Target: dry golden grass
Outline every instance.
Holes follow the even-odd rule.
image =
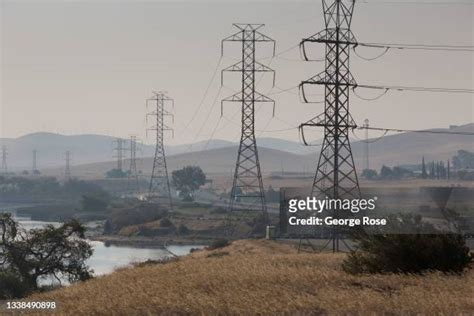
[[[62,289],[33,296],[28,300],[55,300],[59,306],[58,313],[73,315],[139,315],[174,314],[225,315],[229,314],[252,315],[276,315],[280,314],[293,315],[320,314],[343,315],[470,315],[474,314],[474,274],[472,270],[463,276],[449,276],[438,273],[432,273],[425,276],[405,275],[372,275],[354,276],[344,273],[339,266],[344,254],[299,254],[290,246],[268,241],[237,241],[228,247],[211,251],[197,252],[179,261],[165,264],[149,265],[121,270],[112,274]]]

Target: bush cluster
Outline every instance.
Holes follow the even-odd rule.
[[[445,272],[460,273],[470,266],[473,258],[468,247],[467,248],[465,239],[462,235],[446,234],[404,234],[402,235],[368,235],[358,240],[358,249],[350,253],[343,264],[343,268],[346,272],[354,274],[361,273],[418,273],[435,270]]]
[[[207,248],[208,250],[212,250],[226,247],[226,246],[230,245],[229,241],[226,239],[215,239]]]

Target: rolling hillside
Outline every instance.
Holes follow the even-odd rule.
[[[369,148],[370,156],[370,168],[380,169],[383,164],[391,166],[413,164],[420,164],[424,155],[426,161],[437,160],[446,160],[451,158],[460,149],[474,151],[474,136],[415,133],[403,133],[390,136],[384,137],[379,140],[375,139],[370,140]],[[363,154],[366,143],[358,142],[354,142],[352,146],[356,163],[360,169],[363,165]],[[449,130],[445,129],[438,129],[433,131],[462,132],[470,132],[474,133],[474,124],[463,125],[465,126],[453,127]],[[374,136],[378,135],[382,135],[382,132],[371,131],[370,135]],[[356,135],[363,135],[363,131],[358,131]]]
[[[114,168],[115,164],[112,158],[112,138],[107,136],[90,135],[74,136],[66,136],[42,133],[30,135],[14,140],[6,140],[5,144],[9,147],[9,158],[18,165],[27,168],[31,165],[31,150],[36,147],[39,152],[39,165],[44,174],[59,174],[64,164],[63,152],[71,149],[74,153],[72,172],[77,176],[97,177],[102,175],[108,170]],[[403,133],[384,137],[380,139],[374,138],[369,141],[370,168],[379,169],[384,164],[389,166],[413,164],[419,164],[424,155],[426,161],[437,160],[446,160],[452,157],[460,149],[474,151],[474,141],[472,136],[437,134],[409,133]],[[169,170],[173,170],[183,166],[192,164],[201,166],[206,173],[229,173],[233,170],[237,154],[237,144],[221,140],[213,140],[208,145],[206,150],[201,150],[206,146],[205,142],[201,142],[191,145],[169,146],[167,150]],[[262,169],[263,173],[280,172],[314,172],[320,147],[305,147],[296,142],[271,138],[263,138],[258,140],[259,150]],[[145,146],[143,150],[143,157],[139,162],[139,167],[145,175],[150,172],[152,165],[153,146]],[[360,171],[363,167],[363,162],[365,143],[360,141],[353,140],[352,145],[355,162]],[[474,123],[462,126],[450,128],[449,132],[474,132]],[[371,132],[371,136],[376,137],[381,132]],[[127,167],[129,163],[126,159],[123,166]],[[356,135],[364,135],[359,130]],[[438,131],[448,131],[439,128]]]
[[[239,315],[470,315],[474,306],[471,295],[474,279],[472,269],[461,276],[430,272],[422,275],[410,274],[372,274],[349,275],[340,268],[346,254],[314,253],[299,253],[296,247],[272,241],[258,240],[234,241],[230,246],[214,250],[197,251],[185,257],[158,264],[149,263],[126,269],[122,269],[109,275],[66,287],[28,297],[28,301],[55,301],[59,308],[47,314],[70,315]]]
[[[237,146],[228,147],[208,150],[204,151],[173,155],[168,156],[167,161],[169,170],[173,170],[178,169],[187,165],[198,165],[207,173],[229,173],[233,172],[238,150]],[[306,169],[311,171],[314,157],[294,154],[282,151],[260,147],[259,152],[259,156],[263,173],[281,172],[283,166],[284,172],[302,172]],[[81,177],[93,177],[103,175],[106,171],[115,167],[115,161],[72,166],[72,171],[73,175]],[[139,169],[146,174],[150,173],[152,167],[153,159],[149,157],[140,160],[137,164]],[[43,174],[48,175],[57,175],[61,173],[63,169],[49,169],[43,170]],[[129,160],[125,160],[124,166],[128,166]]]
[[[74,135],[70,136],[50,133],[34,133],[14,139],[8,138],[0,139],[0,145],[7,145],[8,153],[8,163],[10,170],[14,170],[18,171],[31,169],[32,161],[32,150],[37,149],[38,168],[45,169],[60,167],[64,165],[64,153],[69,150],[73,153],[73,164],[77,165],[104,162],[112,160],[115,137],[100,135]],[[217,139],[209,141],[202,141],[191,144],[177,145],[166,146],[166,153],[170,155],[201,151],[205,149],[209,150],[233,146],[238,143]],[[296,142],[281,139],[269,138],[262,138],[257,141],[260,146],[292,153],[306,154],[314,151],[314,148],[307,148]],[[139,145],[139,151],[138,155],[144,157],[151,157],[154,153],[154,146],[150,145]],[[128,140],[125,140],[124,148],[128,147]]]

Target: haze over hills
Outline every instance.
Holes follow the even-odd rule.
[[[390,166],[413,164],[421,164],[422,157],[424,156],[426,161],[439,160],[446,160],[452,158],[458,150],[462,149],[470,151],[474,151],[474,136],[439,134],[417,133],[402,133],[384,137],[379,140],[373,138],[369,141],[370,163],[370,167],[376,169],[380,169],[383,164]],[[352,146],[355,161],[360,170],[363,166],[363,154],[365,146],[365,142],[354,142]],[[431,131],[458,132],[465,132],[474,133],[474,123],[458,126],[453,126],[448,129],[434,129]],[[383,132],[374,131],[370,131],[370,136],[383,135]],[[357,131],[358,136],[364,135],[364,131]]]
[[[230,173],[234,171],[238,148],[238,146],[212,149],[204,151],[171,155],[167,157],[168,170],[175,170],[188,165],[197,165],[201,167],[205,173]],[[258,152],[263,173],[279,172],[284,171],[289,171],[300,172],[312,170],[312,164],[315,156],[311,157],[303,155],[298,155],[282,151],[260,147]],[[81,177],[92,178],[103,175],[109,170],[116,166],[115,161],[104,162],[72,166],[71,170],[73,175]],[[149,174],[152,168],[153,158],[149,157],[138,160],[137,165],[138,169],[143,171],[144,174]],[[61,175],[62,169],[48,169],[42,170],[44,175]],[[124,160],[124,166],[128,166],[129,160]]]
[[[113,154],[113,137],[97,135],[86,135],[68,136],[46,133],[37,133],[28,135],[15,139],[2,139],[0,142],[8,147],[9,157],[9,166],[11,170],[31,169],[32,149],[38,149],[38,164],[40,169],[60,169],[64,164],[64,153],[67,149],[73,152],[73,172],[76,167],[80,174],[101,174],[114,167]],[[446,160],[452,157],[460,149],[474,151],[474,142],[472,136],[438,134],[408,133],[402,133],[384,137],[380,139],[374,138],[370,140],[369,148],[370,154],[370,167],[378,169],[384,164],[389,166],[420,163],[423,155],[427,161],[434,160]],[[235,162],[237,153],[237,143],[223,140],[213,140],[209,142],[203,141],[190,145],[168,146],[167,152],[170,169],[192,164],[200,165],[207,172],[230,172]],[[260,156],[263,172],[281,172],[282,168],[285,172],[301,172],[315,169],[316,159],[321,147],[305,147],[299,143],[286,140],[271,138],[260,138],[258,142]],[[143,145],[141,153],[144,173],[148,172],[151,167],[154,145]],[[364,142],[352,140],[355,163],[360,170],[363,166],[363,154],[365,146]],[[449,132],[474,132],[474,123],[456,127],[450,127]],[[378,136],[383,132],[371,131],[370,136]],[[356,131],[359,137],[364,134],[360,131]],[[447,129],[436,129],[440,131],[448,131]],[[123,166],[127,166],[126,160]]]
[[[8,163],[9,169],[13,171],[24,170],[30,170],[32,166],[32,150],[37,149],[38,169],[59,167],[64,165],[65,152],[69,150],[73,153],[73,164],[76,165],[104,162],[113,160],[114,137],[101,135],[64,135],[40,132],[40,133],[29,134],[15,139],[9,138],[0,139],[0,145],[7,145],[8,153]],[[236,142],[216,139],[209,141],[202,141],[190,144],[170,146],[166,146],[166,151],[167,155],[173,155],[227,147],[237,146]],[[277,150],[300,154],[306,154],[314,151],[314,148],[305,147],[296,142],[272,138],[262,138],[257,140],[259,146]],[[143,144],[139,146],[140,151],[136,156],[143,157],[149,157],[154,155],[155,146]],[[129,140],[125,139],[124,148],[129,147]],[[127,152],[123,156],[128,157]]]

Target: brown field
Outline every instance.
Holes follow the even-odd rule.
[[[353,276],[341,271],[340,265],[344,254],[298,254],[293,246],[267,241],[236,241],[231,246],[213,251],[200,251],[178,261],[164,264],[152,264],[121,270],[112,274],[59,290],[32,296],[27,300],[55,300],[59,306],[58,313],[73,315],[154,315],[158,314],[175,315],[189,314],[208,315],[238,314],[243,315],[318,315],[322,314],[343,315],[472,315],[474,311],[474,272],[470,271],[462,276],[445,275],[438,273],[430,273],[426,275],[371,275]]]
[[[417,188],[431,186],[437,187],[450,186],[457,186],[470,188],[474,187],[474,181],[446,180],[442,180],[420,179],[416,178],[397,180],[367,180],[359,177],[359,182],[361,189],[368,188]],[[311,188],[314,179],[310,176],[303,178],[292,177],[286,175],[282,178],[273,178],[268,175],[264,175],[264,184],[267,188],[270,186],[276,189],[283,187],[304,187]],[[213,187],[222,190],[227,190],[227,192],[231,189],[233,177],[229,174],[211,174],[207,176],[213,180]]]

